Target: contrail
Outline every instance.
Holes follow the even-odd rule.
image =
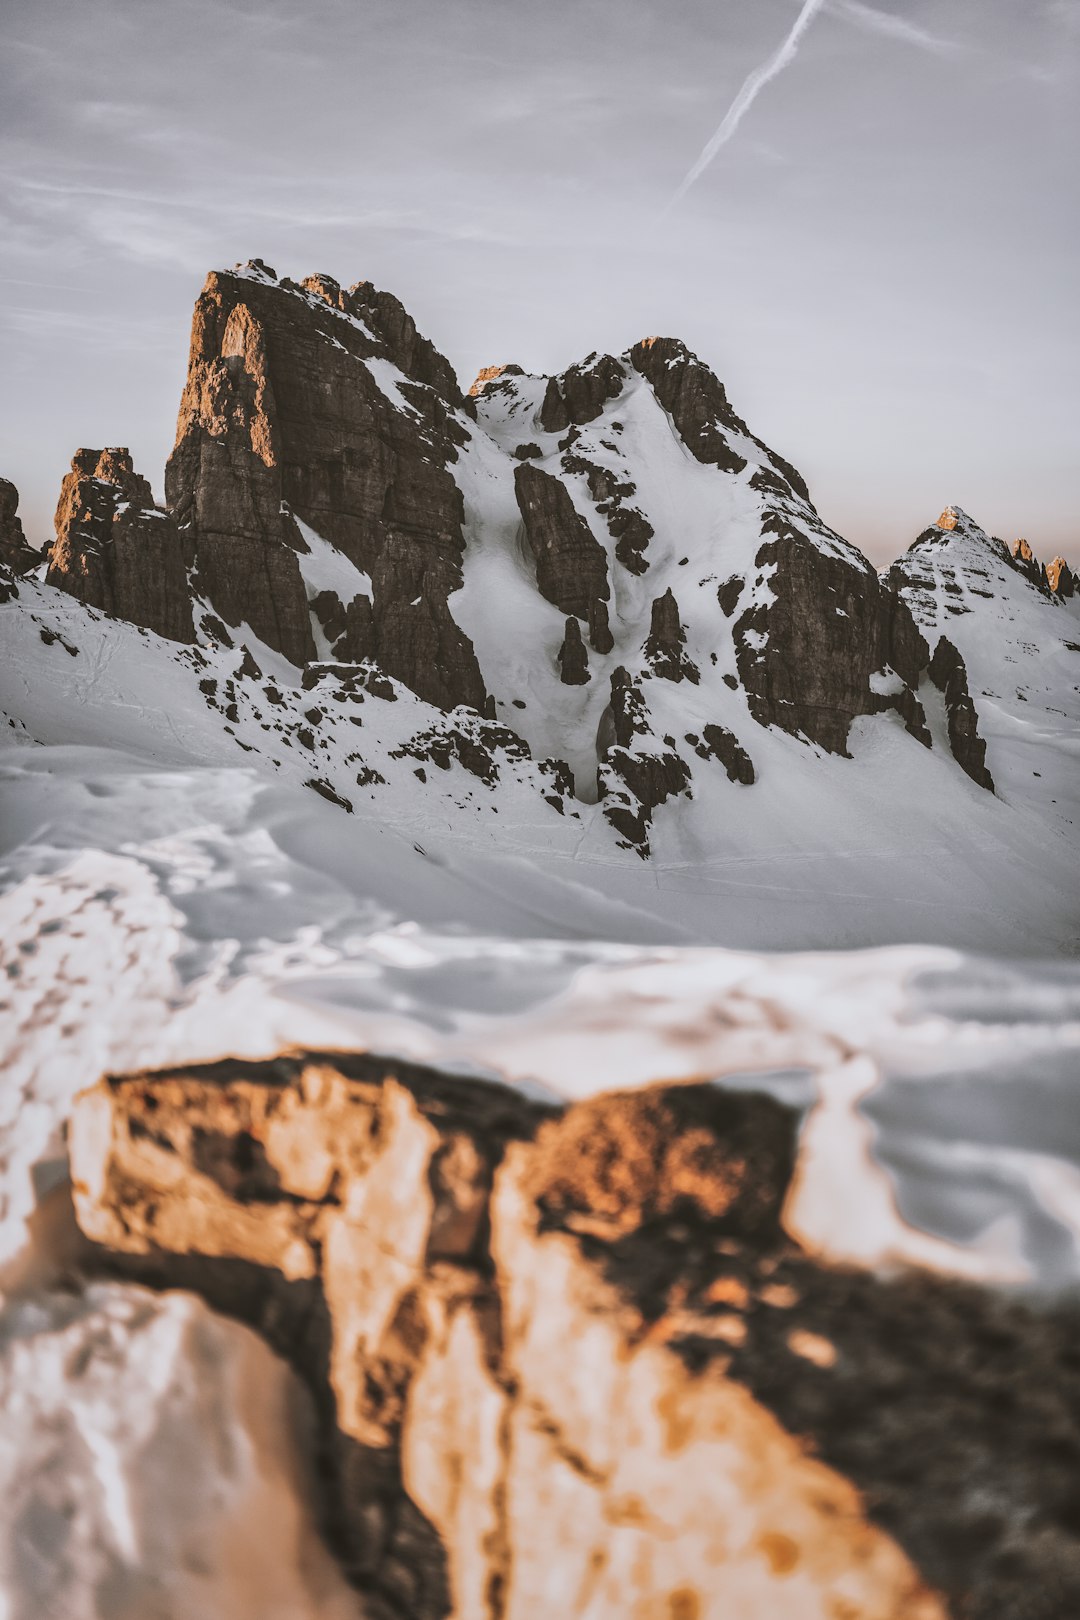
[[[664,213],[677,204],[712,162],[722,148],[734,135],[742,120],[764,86],[779,74],[795,56],[799,42],[815,15],[825,5],[825,0],[805,0],[803,5],[788,35],[774,54],[763,64],[752,71],[746,79],[721,124],[666,206]]]

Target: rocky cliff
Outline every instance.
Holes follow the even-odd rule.
[[[219,616],[232,626],[247,622],[259,637],[300,665],[316,657],[311,613],[343,611],[344,623],[332,626],[334,655],[354,661],[369,656],[419,694],[447,709],[461,703],[482,710],[486,694],[472,647],[451,616],[447,598],[461,586],[462,498],[450,470],[464,436],[453,410],[462,400],[453,374],[396,300],[360,282],[347,291],[322,274],[297,285],[257,262],[239,272],[211,274],[195,309],[188,371],[174,449],[166,471],[166,497],[195,544],[199,585]],[[354,594],[321,604],[320,582],[303,569],[310,548],[299,525],[308,525],[357,571]],[[363,575],[372,611],[355,606],[364,596]]]
[[[446,715],[463,707],[505,729],[585,808],[595,801],[614,841],[647,857],[689,817],[716,828],[737,808],[730,792],[766,792],[774,757],[798,775],[824,753],[848,758],[872,728],[904,728],[913,747],[950,751],[971,780],[989,790],[994,778],[979,720],[987,682],[968,679],[966,637],[941,632],[978,595],[926,561],[968,543],[970,519],[944,515],[884,577],[819,517],[799,472],[749,431],[715,374],[675,338],[646,338],[619,356],[594,354],[557,376],[533,376],[514,364],[486,367],[465,396],[450,366],[396,298],[363,280],[346,289],[324,274],[297,283],[258,262],[210,275],[195,307],[187,378],[161,512],[124,452],[79,452],[62,490],[48,580],[94,606],[175,639],[210,645],[265,647],[304,671],[328,666],[376,669]],[[1060,558],[1044,569],[1025,546],[993,544],[996,601],[1024,589],[1056,608],[1072,599],[1073,575]],[[357,782],[376,770],[359,752]]]
[[[1073,1505],[1080,1394],[1069,1311],[1041,1315],[924,1274],[882,1278],[821,1265],[786,1239],[782,1214],[794,1163],[796,1116],[766,1096],[695,1085],[606,1096],[565,1109],[532,1103],[512,1091],[375,1058],[301,1056],[105,1079],[79,1101],[70,1137],[77,1214],[105,1266],[162,1285],[194,1286],[218,1307],[253,1322],[311,1383],[322,1419],[326,1531],[377,1620],[675,1617],[753,1620],[942,1620],[1063,1620],[1080,1602],[1080,1547]]]
[[[18,513],[19,495],[16,486],[8,480],[0,478],[0,563],[16,574],[24,573],[40,565],[43,557],[27,542]]]
[[[186,540],[179,532],[174,516],[156,508],[149,483],[135,472],[129,452],[122,447],[101,450],[79,449],[63,482],[55,518],[56,537],[50,550],[47,581],[89,605],[179,642],[194,640],[189,569],[192,555]]]

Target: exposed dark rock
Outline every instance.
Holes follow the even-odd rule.
[[[543,596],[563,612],[593,623],[600,603],[606,603],[610,595],[606,552],[574,505],[568,489],[557,478],[528,462],[515,468],[515,488],[528,542],[536,565],[538,586]]]
[[[15,575],[23,574],[40,565],[45,558],[27,542],[18,513],[19,494],[15,485],[8,480],[0,478],[0,564],[7,568]]]
[[[654,675],[675,682],[688,680],[693,684],[699,684],[701,674],[685,652],[686,634],[681,622],[678,605],[672,590],[668,589],[652,603],[650,632],[644,644],[644,654]]]
[[[540,425],[548,432],[564,431],[573,424],[582,425],[598,418],[608,400],[619,396],[627,379],[623,365],[611,355],[593,356],[559,376],[549,379],[539,414]]]
[[[602,654],[610,652],[614,646],[614,640],[609,624],[607,602],[600,599],[594,599],[590,606],[588,617],[589,637],[590,643],[594,650]]]
[[[454,760],[488,786],[493,786],[499,778],[501,764],[531,758],[529,746],[511,729],[487,718],[463,713],[459,713],[416,735],[390,753],[392,758],[412,757],[446,771]]]
[[[1049,591],[1045,571],[1040,564],[1029,543],[1024,537],[1015,539],[1010,549],[1010,555],[1015,567],[1039,590],[1045,593]]]
[[[1063,599],[1072,598],[1077,593],[1077,576],[1063,557],[1057,556],[1045,566],[1045,576],[1048,589],[1056,596]]]
[[[563,683],[569,685],[577,685],[586,684],[590,679],[587,650],[581,635],[579,621],[572,615],[566,618],[564,641],[557,656],[560,669],[560,677]]]
[[[335,658],[351,663],[360,662],[374,656],[378,638],[375,630],[372,600],[367,595],[359,594],[345,605],[333,591],[324,591],[312,599],[311,608],[316,615],[330,644]]]
[[[752,786],[757,778],[752,760],[735,735],[726,727],[713,723],[708,723],[703,727],[701,740],[695,739],[692,744],[701,758],[714,758],[723,765],[730,781]]]
[[[63,482],[55,519],[56,537],[49,554],[48,583],[98,609],[176,641],[189,642],[194,639],[189,572],[192,550],[171,515],[155,508],[150,484],[135,472],[127,449],[113,448],[102,450],[79,449]]]
[[[648,562],[645,554],[655,531],[643,514],[635,508],[613,504],[606,516],[609,530],[616,543],[616,555],[621,564],[632,574],[639,575],[647,572]]]
[[[593,462],[575,447],[564,451],[560,462],[566,473],[581,473],[587,480],[590,495],[607,524],[609,532],[616,541],[616,555],[621,564],[631,573],[638,575],[645,573],[649,565],[644,554],[655,531],[643,513],[625,502],[636,493],[636,487],[630,479],[622,479],[610,468]]]
[[[721,584],[718,588],[717,595],[720,607],[725,616],[730,618],[734,611],[746,582],[738,576],[732,576]]]
[[[668,412],[684,444],[699,461],[733,472],[742,471],[748,463],[731,445],[728,434],[738,434],[748,439],[769,458],[772,469],[756,472],[750,482],[756,487],[795,496],[810,505],[808,487],[794,467],[753,435],[731,406],[722,383],[709,368],[678,339],[651,336],[638,343],[631,352],[632,365],[649,381],[660,404]]]
[[[955,759],[965,772],[981,787],[994,791],[993,779],[985,764],[986,744],[979,734],[977,713],[970,695],[966,668],[963,658],[954,644],[942,636],[937,643],[929,668],[930,677],[945,697],[950,745]]]
[[[496,364],[481,369],[469,390],[469,396],[474,398],[485,392],[489,387],[505,378],[524,375],[523,368],[515,364]]]
[[[649,830],[655,809],[671,797],[690,792],[690,768],[672,745],[659,746],[650,726],[648,708],[638,681],[620,666],[611,676],[611,702],[608,719],[611,740],[604,748],[597,779],[606,819],[644,859],[649,854]]]
[[[766,591],[735,623],[734,636],[738,669],[754,718],[812,741],[830,752],[846,754],[850,723],[858,715],[876,712],[881,705],[869,679],[873,673],[891,670],[913,692],[930,654],[902,597],[851,548],[826,550],[784,517],[774,511],[763,520],[764,543],[755,558],[758,568],[774,565]]]
[[[303,288],[251,272],[211,274],[195,309],[189,370],[174,449],[166,474],[166,495],[196,542],[200,586],[227,623],[248,622],[262,639],[300,664],[315,658],[308,608],[297,556],[304,546],[291,516],[293,512],[371,576],[378,610],[367,629],[373,644],[362,649],[421,696],[447,709],[462,703],[481,710],[487,698],[471,644],[452,618],[446,598],[461,585],[462,497],[448,468],[466,431],[452,412],[461,395],[448,363],[420,335],[398,301],[362,282],[345,292],[329,277],[315,277]],[[398,404],[360,361],[388,360],[403,373]]]

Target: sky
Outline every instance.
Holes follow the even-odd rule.
[[[185,370],[191,309],[207,271],[257,256],[296,279],[316,270],[393,290],[468,383],[483,364],[513,361],[532,371],[560,370],[594,349],[618,353],[646,334],[678,335],[716,370],[751,429],[801,468],[824,519],[883,564],[953,502],[991,531],[1080,562],[1080,0],[819,0],[792,49],[691,184],[686,182],[747,80],[783,46],[804,7],[796,0],[7,0],[0,11],[0,474],[18,484],[28,538],[47,544],[61,478],[76,447],[124,443],[160,495]]]

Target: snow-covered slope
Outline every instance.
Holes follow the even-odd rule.
[[[997,791],[1011,806],[1025,813],[1026,822],[1056,825],[1075,841],[1080,817],[1080,598],[1061,596],[1034,581],[1039,577],[1017,565],[1004,542],[988,535],[960,508],[948,507],[937,524],[923,532],[889,573],[929,641],[945,635],[961,651]]]
[[[97,504],[41,577],[0,577],[0,1290],[0,1376],[11,1390],[12,1439],[0,1443],[0,1613],[109,1616],[354,1614],[301,1509],[305,1447],[288,1422],[290,1383],[262,1345],[186,1300],[79,1283],[65,1196],[64,1126],[74,1095],[105,1071],[333,1046],[384,1051],[558,1096],[700,1077],[772,1091],[804,1112],[788,1231],[812,1253],[883,1269],[910,1262],[986,1283],[1056,1291],[1080,1284],[1080,1147],[1075,1133],[1080,955],[1080,619],[962,514],[923,535],[884,580],[820,520],[796,471],[751,435],[708,370],[670,339],[587,361],[554,379],[496,370],[469,399],[393,298],[318,277],[299,287],[258,267],[213,277],[199,304],[167,521],[97,474],[124,453],[85,453],[67,486],[73,512],[91,466]],[[177,1434],[187,1438],[184,1494],[172,1490]],[[183,584],[183,602],[163,599],[160,559]]]
[[[619,938],[679,938],[772,949],[863,945],[927,939],[962,946],[1034,953],[1076,948],[1080,895],[1070,827],[979,789],[952,761],[942,720],[935,750],[921,747],[893,714],[855,722],[849,759],[820,752],[781,731],[754,726],[757,780],[752,788],[730,781],[722,765],[687,748],[690,790],[657,814],[649,862],[623,844],[600,805],[574,801],[552,765],[528,757],[516,734],[465,709],[446,715],[369,665],[296,668],[248,634],[245,646],[183,647],[96,613],[37,581],[23,579],[0,611],[5,656],[0,667],[0,709],[9,741],[102,747],[171,768],[249,766],[262,780],[306,785],[338,805],[342,838],[362,845],[375,827],[393,829],[443,863],[545,873],[531,889],[555,933],[569,915],[575,926]],[[655,725],[693,731],[707,723],[696,689],[659,680],[646,684]],[[1076,783],[1061,789],[1062,808],[1075,801]]]

